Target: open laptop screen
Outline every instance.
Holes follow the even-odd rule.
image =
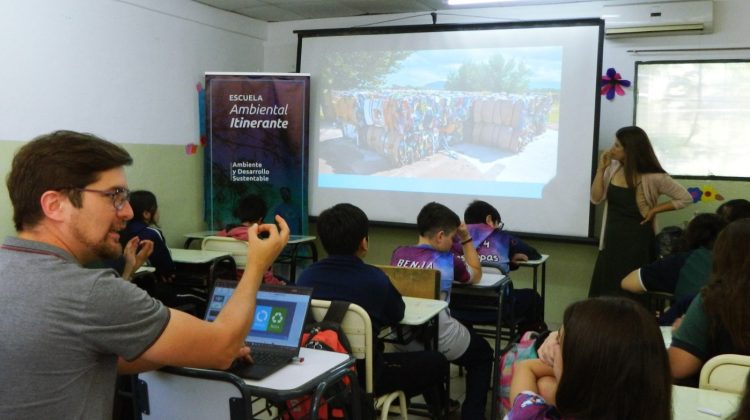
[[[311,289],[288,286],[271,286],[263,284],[257,294],[254,320],[250,331],[245,341],[253,344],[270,344],[289,347],[297,347],[304,324],[306,312],[309,304]],[[213,321],[234,292],[237,283],[233,281],[216,280],[205,318],[208,321]]]

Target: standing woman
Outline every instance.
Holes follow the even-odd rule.
[[[656,214],[683,208],[692,202],[692,198],[685,188],[674,181],[662,168],[654,152],[648,137],[644,130],[634,125],[617,130],[614,146],[602,154],[591,189],[591,202],[597,204],[606,201],[599,251],[589,291],[589,297],[622,294],[619,286],[621,279],[633,270],[652,262],[656,256],[654,244]],[[658,203],[660,195],[667,195],[671,200]]]

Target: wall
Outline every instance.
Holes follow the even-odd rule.
[[[266,32],[266,23],[222,11],[188,0],[121,0],[29,0],[21,2],[4,1],[5,7],[0,19],[3,35],[0,39],[0,54],[3,58],[0,79],[5,81],[0,101],[0,173],[7,174],[13,154],[23,142],[43,133],[59,129],[70,129],[94,133],[125,146],[135,158],[135,164],[127,170],[131,188],[151,189],[157,194],[162,214],[162,225],[172,245],[181,244],[183,232],[202,230],[203,153],[186,155],[185,144],[200,142],[196,84],[203,81],[205,71],[260,71],[263,67],[263,44]],[[14,233],[5,182],[0,187],[0,237]]]
[[[635,61],[696,58],[746,58],[750,56],[750,49],[730,52],[705,52],[657,54],[631,54],[628,50],[635,49],[749,46],[750,30],[744,23],[742,17],[750,15],[750,2],[739,0],[717,0],[714,7],[715,19],[715,33],[702,35],[629,38],[616,40],[604,39],[603,68],[614,67],[627,79],[634,79]],[[548,265],[548,280],[546,320],[554,324],[561,322],[563,309],[571,302],[586,296],[597,253],[596,246],[535,240],[530,240],[531,244],[544,253],[551,255]],[[342,19],[323,19],[269,24],[265,53],[265,71],[295,71],[297,38],[293,30],[351,27],[363,25],[380,26],[379,22],[390,21],[381,25],[404,25],[431,24],[430,14],[414,15],[403,14],[391,16],[365,16]],[[601,17],[603,2],[583,3],[537,6],[491,8],[449,12],[438,12],[437,23],[479,23],[508,20],[530,20]],[[602,100],[599,145],[601,150],[610,147],[613,142],[614,133],[619,127],[632,124],[634,102],[632,89],[627,94],[612,101]],[[387,263],[395,245],[417,242],[415,229],[376,227],[371,228],[371,249],[366,261],[373,263]],[[711,185],[728,198],[744,197],[749,198],[747,182],[728,182],[688,180],[682,182],[685,187]],[[685,223],[695,212],[714,211],[718,202],[697,204],[686,209],[657,216],[657,221],[662,226]],[[531,270],[521,269],[512,274],[515,287],[531,287]],[[601,211],[599,207],[597,215],[597,235]]]

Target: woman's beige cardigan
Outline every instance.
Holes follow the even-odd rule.
[[[657,205],[659,196],[664,195],[670,197],[675,209],[681,209],[692,203],[692,197],[684,187],[676,182],[667,173],[647,173],[640,175],[640,181],[636,186],[636,201],[640,214],[645,218],[649,211],[651,209]],[[613,159],[603,175],[604,183],[605,187],[602,196],[598,201],[591,197],[592,203],[597,204],[607,200],[607,188],[612,178],[618,169],[622,166],[620,162]],[[607,215],[607,203],[605,203],[604,215],[603,217],[599,248],[600,250],[604,249],[604,238],[606,229]],[[653,219],[652,225],[656,234],[657,226]]]

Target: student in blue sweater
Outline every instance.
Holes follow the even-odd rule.
[[[423,393],[428,401],[435,401],[431,397],[432,391],[437,391],[444,381],[447,370],[447,362],[444,356],[436,351],[425,351],[385,353],[381,342],[376,338],[381,328],[398,324],[404,315],[405,305],[400,294],[383,271],[362,261],[369,248],[368,227],[368,218],[362,210],[351,204],[341,203],[323,211],[317,221],[317,231],[328,257],[312,264],[301,273],[296,283],[301,286],[313,287],[312,297],[316,299],[349,301],[363,307],[370,317],[373,327],[374,347],[373,351],[374,389],[376,396],[397,390],[403,390],[408,398]],[[364,363],[358,366],[360,372],[364,372]]]
[[[125,244],[131,239],[136,236],[143,240],[148,240],[153,242],[153,251],[148,260],[151,266],[155,268],[155,273],[163,282],[172,282],[175,275],[175,265],[172,259],[163,234],[158,225],[159,219],[159,211],[157,201],[155,196],[152,192],[143,190],[130,192],[130,204],[133,210],[133,218],[129,220],[125,229],[121,235],[121,243]]]

